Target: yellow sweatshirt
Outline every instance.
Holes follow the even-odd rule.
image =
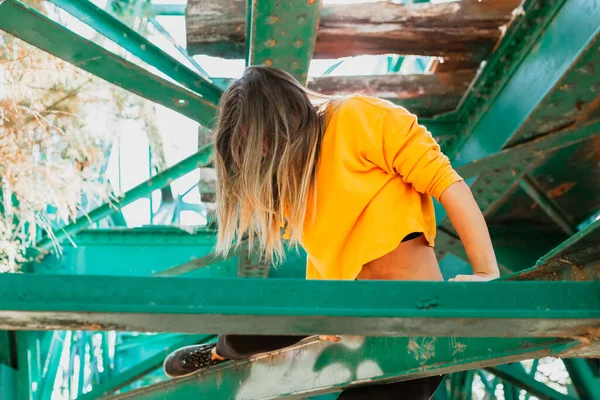
[[[303,228],[302,244],[308,255],[307,266],[307,279],[355,280],[363,265],[394,250],[405,236],[413,232],[423,232],[430,246],[434,245],[436,227],[432,196],[439,200],[440,195],[453,183],[461,179],[428,131],[417,123],[417,118],[403,108],[383,100],[362,96],[356,96],[337,104],[332,103],[328,108],[326,130],[323,137],[313,197],[309,202]]]

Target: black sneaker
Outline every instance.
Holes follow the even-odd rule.
[[[179,349],[168,355],[163,364],[163,369],[166,375],[172,378],[182,378],[193,374],[201,370],[206,369],[224,362],[220,360],[212,360],[212,349],[216,346],[215,342],[210,344],[206,344],[187,346]]]

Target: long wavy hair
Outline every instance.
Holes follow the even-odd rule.
[[[313,189],[323,133],[324,106],[317,106],[312,103],[308,95],[327,98],[306,89],[288,73],[274,68],[263,66],[253,66],[246,69],[242,77],[231,84],[221,98],[218,120],[214,142],[215,165],[217,173],[218,239],[216,250],[219,255],[226,255],[246,237],[251,247],[258,248],[263,262],[277,263],[285,258],[282,236],[292,245],[297,245],[300,240],[308,202],[314,198]]]

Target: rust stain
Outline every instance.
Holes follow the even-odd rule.
[[[554,198],[562,196],[572,189],[576,184],[575,182],[565,182],[546,192],[546,195],[550,198]]]
[[[430,341],[423,342],[421,345],[413,338],[410,338],[408,345],[408,352],[412,354],[417,361],[425,361],[435,356],[435,345],[436,339],[434,338]]]

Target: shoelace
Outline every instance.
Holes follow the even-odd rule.
[[[182,364],[184,367],[199,368],[206,368],[215,364],[215,363],[212,359],[212,353],[209,348],[203,346],[203,348],[193,351],[187,354],[182,360]]]

